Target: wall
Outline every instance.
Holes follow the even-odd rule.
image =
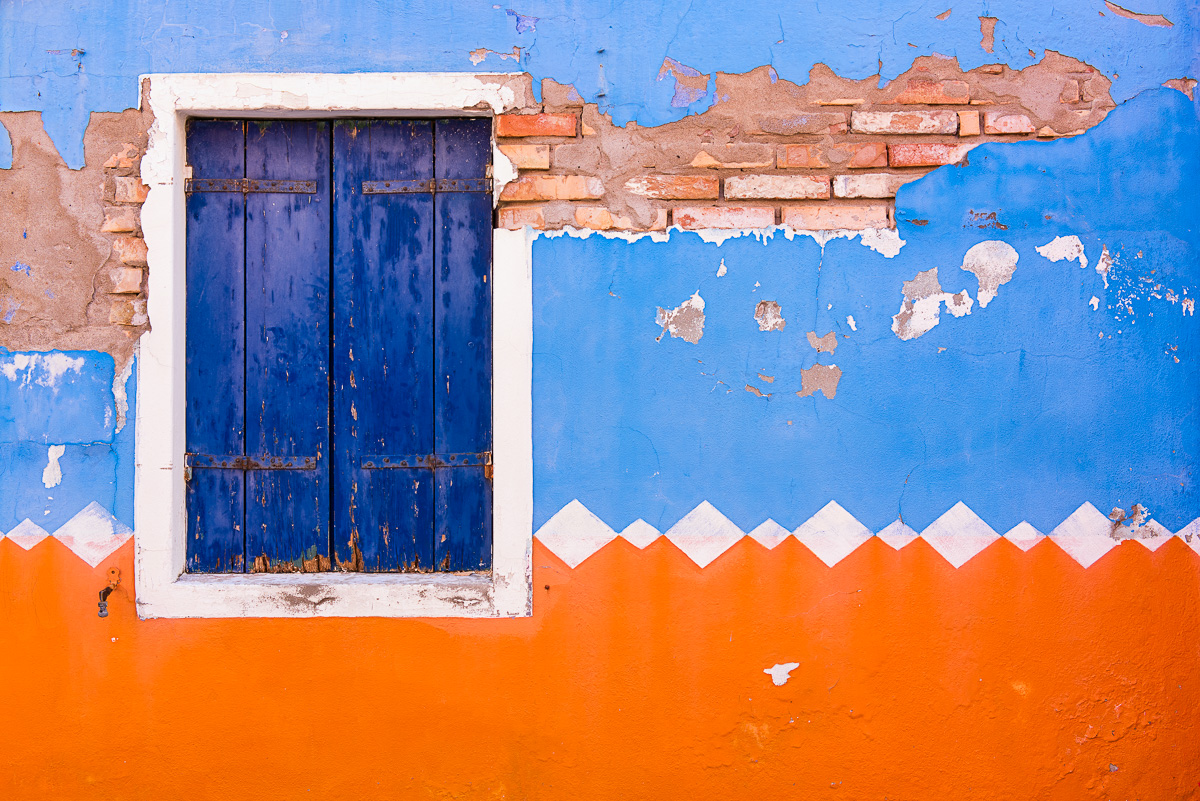
[[[884,4],[856,9],[639,3],[606,10],[558,2],[513,9],[461,3],[367,8],[332,1],[320,4],[81,4],[67,15],[28,3],[0,8],[0,159],[0,305],[0,636],[4,704],[0,791],[8,798],[142,798],[185,789],[194,798],[465,797],[1199,798],[1200,498],[1195,484],[1199,219],[1193,196],[1200,160],[1195,7],[1180,3],[1127,9],[1107,3]],[[142,72],[496,70],[527,72],[522,107],[497,123],[498,140],[521,171],[500,201],[498,224],[530,231],[534,269],[534,616],[515,620],[141,620],[136,617],[133,547],[137,339],[146,328],[139,164],[151,119],[136,107]],[[114,566],[121,578],[101,619],[95,601]]]

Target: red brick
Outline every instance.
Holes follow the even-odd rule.
[[[990,134],[1023,134],[1034,133],[1036,129],[1028,116],[1021,114],[1006,114],[1000,111],[986,111],[984,115],[984,132]]]
[[[719,195],[719,179],[715,177],[699,176],[648,175],[629,179],[625,185],[626,189],[634,194],[655,199],[717,199]]]
[[[980,133],[980,128],[979,115],[977,111],[958,111],[959,121],[959,137],[978,136]]]
[[[833,177],[833,188],[835,196],[841,198],[893,198],[900,186],[919,177],[918,175],[900,175],[881,173],[842,175]]]
[[[850,151],[850,157],[844,166],[851,169],[887,167],[887,146],[882,143],[865,143],[863,144],[851,144],[840,146]]]
[[[953,134],[957,132],[958,119],[955,112],[946,110],[925,111],[913,110],[911,111],[853,111],[852,116],[852,127],[855,132],[864,133],[926,134]]]
[[[506,114],[497,116],[496,133],[497,137],[565,136],[573,138],[576,134],[576,117],[572,114]]]
[[[146,309],[146,299],[128,299],[122,298],[114,301],[110,309],[109,321],[114,324],[138,326],[146,324],[148,320]]]
[[[751,169],[770,169],[773,165],[773,151],[771,145],[741,145],[709,146],[699,151],[692,161],[690,166],[700,168]]]
[[[147,247],[144,239],[133,237],[120,237],[114,241],[114,254],[125,265],[143,267],[147,265]]]
[[[934,143],[897,143],[889,145],[890,157],[890,164],[895,167],[936,166],[959,163],[974,145],[957,145]]]
[[[825,176],[781,175],[748,175],[725,178],[725,196],[729,199],[824,199],[829,197],[830,191],[829,177]]]
[[[132,233],[137,231],[139,227],[139,209],[131,206],[113,206],[104,209],[104,219],[100,230],[108,233]]]
[[[775,209],[771,207],[751,207],[727,206],[725,207],[678,207],[673,210],[674,224],[685,229],[747,229],[768,228],[775,224]]]
[[[926,79],[912,79],[907,81],[906,89],[895,97],[892,102],[899,104],[966,104],[970,99],[969,85],[964,81],[957,80],[937,81]]]
[[[882,204],[821,204],[784,208],[783,213],[783,224],[801,230],[861,230],[869,228],[889,228],[888,207]]]
[[[138,156],[138,150],[135,145],[128,143],[123,145],[121,150],[111,156],[103,165],[106,168],[122,168],[127,169],[135,166],[135,161]]]
[[[650,226],[643,228],[635,225],[632,219],[626,216],[612,214],[606,207],[575,207],[575,221],[578,226],[598,230],[620,229],[629,230],[664,230],[666,226],[667,214],[666,209],[655,209],[655,217]]]
[[[824,156],[820,147],[813,145],[806,145],[790,144],[781,148],[779,156],[779,168],[823,168],[828,167],[829,163]]]
[[[505,186],[500,197],[500,201],[535,201],[599,199],[603,194],[603,185],[599,178],[584,176],[550,176],[537,175],[533,176],[523,176]]]
[[[140,179],[136,177],[120,176],[114,178],[115,184],[115,201],[120,202],[143,203],[148,195],[149,187],[141,183]]]
[[[550,163],[549,145],[500,145],[499,149],[513,164],[517,169],[549,169]]]
[[[512,230],[520,229],[529,226],[535,229],[542,229],[545,225],[544,212],[541,206],[527,206],[523,207],[507,207],[499,209],[499,227]]]
[[[144,269],[133,267],[124,267],[112,271],[113,286],[109,294],[140,294]]]

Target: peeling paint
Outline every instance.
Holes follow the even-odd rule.
[[[815,331],[809,331],[807,334],[807,340],[810,346],[815,349],[819,353],[834,353],[838,344],[835,332],[831,331],[821,337],[817,337]]]
[[[1129,10],[1106,0],[1105,5],[1111,12],[1120,17],[1141,23],[1148,26],[1155,27],[1171,28],[1175,25],[1164,16],[1160,15],[1143,14]]]
[[[84,366],[85,360],[81,357],[72,357],[60,352],[41,354],[16,353],[0,360],[0,374],[12,382],[20,381],[24,386],[32,383],[46,387],[56,387],[63,376],[68,372],[73,372],[78,375]]]
[[[1102,277],[1106,290],[1109,285],[1109,275],[1113,262],[1107,245],[1102,245],[1102,253],[1096,265],[1095,270]]]
[[[123,367],[115,372],[113,381],[112,390],[116,412],[116,432],[120,432],[126,424],[128,411],[127,383],[132,374],[134,359],[130,358],[125,363]]]
[[[918,273],[912,280],[903,282],[902,291],[904,298],[899,312],[893,316],[892,331],[903,340],[914,339],[926,333],[939,323],[941,304],[945,301],[948,311],[956,317],[961,317],[970,313],[973,302],[966,290],[953,294],[944,292],[939,282],[937,267]]]
[[[980,308],[985,308],[991,300],[995,298],[999,287],[1011,280],[1019,257],[1015,249],[1003,241],[989,240],[977,244],[970,248],[965,255],[961,269],[973,273],[978,280],[978,291],[977,296]]]
[[[1083,245],[1078,236],[1072,235],[1068,236],[1058,236],[1050,242],[1034,249],[1042,256],[1053,262],[1065,260],[1078,262],[1081,268],[1086,269],[1089,263],[1084,251]],[[981,298],[981,306],[984,305]]]
[[[722,258],[719,266],[716,273],[717,277],[724,277],[727,273],[727,268],[724,259]]]
[[[786,327],[786,322],[781,314],[781,308],[777,302],[769,300],[764,300],[757,303],[753,317],[758,324],[760,331],[781,331]]]
[[[705,318],[704,311],[705,304],[698,291],[687,300],[675,308],[669,311],[661,307],[657,309],[656,323],[662,327],[662,332],[655,340],[660,341],[665,334],[670,333],[671,337],[681,338],[690,343],[695,344],[699,342],[703,335]]]
[[[769,668],[763,670],[764,673],[770,675],[775,686],[782,686],[786,684],[789,679],[792,672],[801,665],[797,662],[776,664]]]
[[[675,81],[675,92],[670,105],[675,108],[685,108],[705,98],[708,94],[709,75],[702,74],[694,68],[684,65],[669,57],[665,57],[656,79],[660,81],[669,74]]]
[[[800,398],[809,397],[818,391],[822,392],[827,399],[833,399],[836,395],[839,382],[843,372],[837,365],[828,365],[816,364],[809,368],[801,370],[801,377],[802,389],[796,393]]]
[[[44,486],[49,489],[58,486],[62,480],[62,473],[59,461],[65,452],[65,445],[51,445],[48,449],[48,462],[42,473],[42,481]]]
[[[846,319],[847,324],[852,331],[857,331],[857,327],[855,319],[852,315],[848,315]]]

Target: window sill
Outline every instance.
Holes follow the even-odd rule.
[[[418,574],[291,573],[287,574],[185,574],[154,592],[138,591],[138,605],[142,616],[214,618],[235,617],[498,617],[493,598],[493,577],[492,573]]]

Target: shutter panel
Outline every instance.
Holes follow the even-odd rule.
[[[433,177],[433,131],[431,121],[338,121],[334,131],[335,212],[334,409],[335,431],[335,548],[340,565],[366,571],[433,570],[433,476],[430,470],[385,467],[383,462],[433,453],[433,197],[422,184]],[[364,182],[373,182],[364,194]]]
[[[186,325],[186,447],[189,454],[236,455],[244,454],[244,196],[239,192],[190,193],[186,200]],[[223,573],[244,571],[244,474],[241,470],[197,469],[186,483],[187,525],[187,570],[195,572]],[[194,178],[240,178],[244,176],[244,122],[224,120],[194,120],[189,123],[187,141],[188,159]]]
[[[263,191],[246,194],[246,456],[262,463],[299,460],[301,469],[251,469],[246,474],[246,551],[251,569],[329,569],[329,334],[330,182],[329,123],[321,121],[247,122],[246,135],[246,178],[315,182],[316,192]]]
[[[438,192],[435,196],[436,231],[435,322],[435,445],[438,455],[491,452],[491,196],[486,184],[471,191]],[[491,490],[490,467],[478,465],[436,469],[435,557],[439,570],[454,571],[491,569]],[[490,175],[491,121],[487,119],[457,119],[437,121],[435,162],[437,179],[481,179]]]

